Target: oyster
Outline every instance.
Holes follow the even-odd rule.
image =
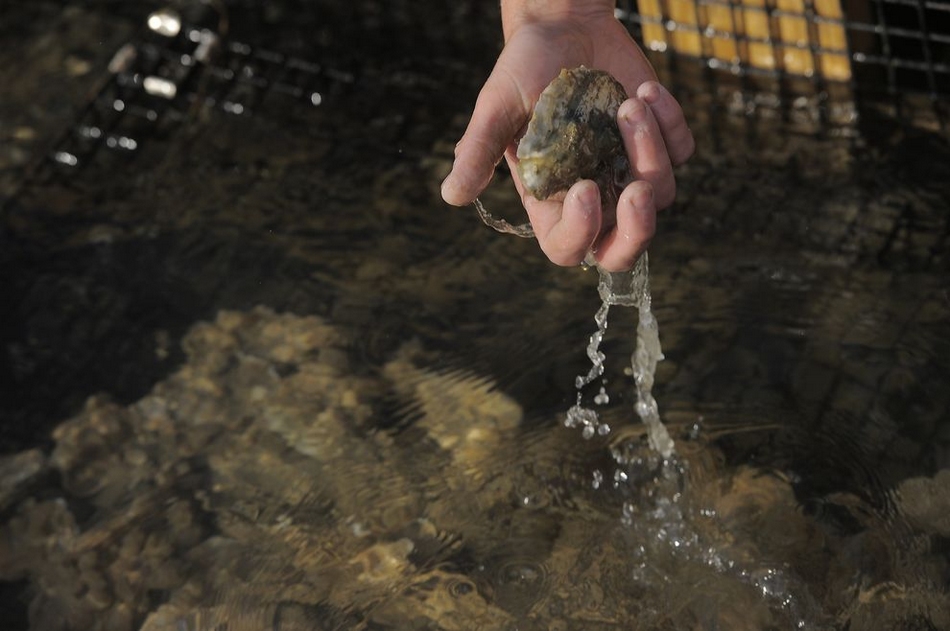
[[[619,106],[627,97],[623,86],[608,73],[580,66],[573,69],[564,69],[542,92],[526,131],[518,146],[518,172],[525,187],[536,199],[543,200],[560,191],[566,190],[579,179],[592,179],[597,183],[603,195],[615,197],[615,191],[630,181],[630,167],[616,119]]]

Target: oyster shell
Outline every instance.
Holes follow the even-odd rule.
[[[583,179],[593,179],[605,195],[615,197],[615,191],[630,181],[630,167],[616,119],[619,106],[627,97],[623,86],[608,73],[580,66],[573,69],[564,69],[542,92],[517,152],[519,176],[526,189],[537,199],[543,200]]]

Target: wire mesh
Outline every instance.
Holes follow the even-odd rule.
[[[227,36],[227,18],[205,5],[196,5],[202,13],[182,14],[168,8],[152,13],[136,37],[113,54],[106,76],[68,130],[33,164],[23,181],[25,185],[78,180],[74,176],[90,168],[107,173],[147,154],[184,123],[201,111],[211,109],[237,116],[251,116],[274,100],[295,102],[304,107],[318,107],[327,98],[355,80],[350,72],[230,40]]]
[[[950,98],[950,0],[618,0],[617,15],[642,44],[661,77],[682,98],[711,105],[714,111],[785,122],[793,131],[854,133],[861,116],[881,112],[900,122],[947,132],[947,103]],[[177,4],[195,11],[163,9],[151,14],[136,36],[113,56],[109,71],[71,127],[31,167],[20,185],[70,179],[91,166],[103,173],[161,152],[147,150],[200,111],[213,109],[237,116],[251,116],[277,98],[313,108],[355,79],[351,72],[242,43],[229,36],[226,5],[205,2]]]
[[[842,128],[853,125],[859,113],[881,110],[907,124],[947,131],[947,101],[950,96],[950,2],[939,0],[620,0],[617,13],[643,45],[659,72],[682,90],[695,92],[698,84],[727,99],[728,107],[750,114],[766,109],[780,110],[785,118],[809,119],[815,129]],[[695,73],[702,75],[702,81],[695,81]]]

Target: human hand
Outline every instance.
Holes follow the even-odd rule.
[[[471,203],[488,184],[499,160],[505,156],[541,247],[552,263],[575,266],[591,252],[599,265],[608,272],[631,268],[654,234],[656,211],[671,204],[676,194],[672,167],[686,161],[694,150],[694,142],[678,102],[656,81],[652,67],[622,24],[614,18],[612,0],[561,0],[542,4],[531,0],[508,0],[501,5],[506,45],[480,93],[469,125],[457,147],[453,169],[441,187],[445,202],[459,206]],[[634,181],[619,194],[616,213],[602,213],[600,192],[591,180],[577,181],[563,197],[539,201],[527,194],[518,177],[515,139],[523,133],[540,93],[562,69],[582,65],[610,72],[632,96],[618,110],[618,123],[630,161]]]

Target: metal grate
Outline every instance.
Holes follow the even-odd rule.
[[[118,50],[110,62],[107,76],[79,114],[75,123],[31,166],[21,186],[68,180],[89,168],[108,171],[140,158],[149,146],[158,143],[199,111],[212,109],[238,116],[250,116],[275,100],[292,101],[304,107],[318,107],[326,98],[354,81],[353,75],[346,71],[227,40],[227,15],[218,14],[206,4],[194,5],[201,11],[187,15],[167,8],[152,13],[137,36]]]
[[[750,114],[765,107],[789,110],[810,108],[812,118],[823,127],[852,125],[858,112],[882,109],[903,123],[947,131],[947,102],[950,97],[950,0],[620,0],[617,12],[646,50],[661,74],[668,73],[671,82],[688,90],[697,83],[683,78],[693,65],[720,95],[732,99],[730,106]]]

